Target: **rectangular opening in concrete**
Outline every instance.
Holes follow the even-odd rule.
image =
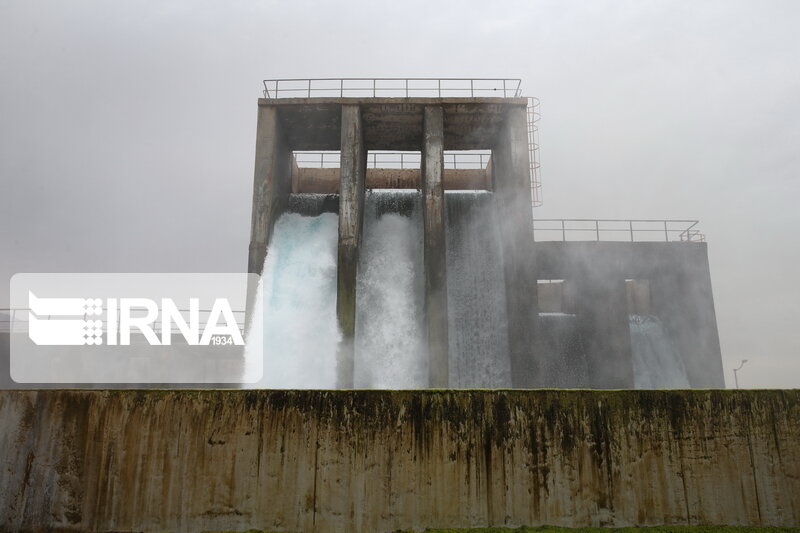
[[[537,291],[538,307],[539,313],[545,314],[562,313],[573,313],[574,309],[570,297],[570,293],[567,282],[562,279],[541,279],[537,281]]]
[[[628,314],[631,315],[648,315],[652,314],[651,309],[652,309],[651,300],[650,281],[646,279],[626,279],[625,284]]]
[[[370,150],[367,156],[366,189],[421,189],[421,177],[422,156],[420,151],[396,151]],[[294,151],[292,169],[292,193],[327,194],[338,194],[341,157],[340,151],[330,150],[318,151]],[[444,173],[443,182],[445,190],[492,190],[492,150],[453,150],[444,152]]]

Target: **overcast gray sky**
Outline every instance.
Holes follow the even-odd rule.
[[[750,361],[739,374],[744,387],[800,387],[800,208],[800,1],[457,1],[174,1],[0,0],[0,272],[2,301],[7,301],[7,281],[14,272],[79,271],[244,271],[247,261],[257,99],[263,78],[306,77],[522,77],[525,94],[541,98],[540,140],[545,203],[535,215],[556,218],[699,218],[707,236],[726,379],[742,358]]]

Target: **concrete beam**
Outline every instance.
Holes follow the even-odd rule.
[[[341,113],[341,163],[339,217],[337,289],[337,317],[342,336],[338,352],[337,373],[339,388],[352,388],[354,379],[354,343],[356,312],[356,286],[359,245],[361,239],[363,220],[367,150],[365,149],[361,111],[358,105],[343,105]]]
[[[494,170],[493,185],[498,224],[500,229],[503,267],[505,279],[509,345],[512,377],[512,387],[517,388],[544,386],[538,368],[535,345],[538,328],[537,283],[534,269],[532,220],[526,109],[525,104],[508,107],[505,119],[493,151],[492,162]]]
[[[339,145],[339,133],[341,125],[341,110],[343,105],[357,105],[361,108],[365,143],[368,150],[418,150],[422,143],[424,107],[431,105],[442,106],[444,113],[444,149],[449,150],[467,150],[492,148],[509,107],[524,107],[527,102],[524,98],[295,98],[281,99],[259,99],[259,106],[276,108],[286,132],[286,137],[292,150],[336,150]]]
[[[339,190],[340,168],[299,167],[295,164],[292,174],[292,193],[337,194]],[[366,189],[421,189],[421,169],[368,168],[366,172]],[[443,184],[445,190],[489,190],[491,186],[491,167],[482,169],[444,169]]]
[[[448,356],[448,333],[445,230],[443,173],[443,109],[439,106],[426,106],[424,110],[424,128],[422,158],[422,182],[424,238],[425,294],[425,311],[429,357],[429,385],[434,388],[447,388],[449,381]]]

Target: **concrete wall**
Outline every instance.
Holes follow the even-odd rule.
[[[0,391],[0,447],[3,451],[0,481],[0,523],[4,531],[62,530],[133,531],[271,530],[380,532],[406,528],[539,524],[572,526],[682,524],[800,525],[800,391],[786,391],[16,391]]]
[[[725,386],[709,268],[706,243],[661,242],[536,242],[534,271],[537,279],[562,279],[577,292],[571,299],[575,301],[583,334],[596,345],[596,353],[590,355],[601,369],[607,359],[616,361],[615,369],[624,365],[624,358],[630,358],[630,343],[627,319],[628,305],[624,280],[631,279],[649,282],[649,311],[660,318],[684,361],[691,386],[695,388],[716,388]],[[594,374],[592,387],[630,387],[632,383],[615,381],[613,375],[605,376],[597,370]],[[603,322],[616,318],[613,324]]]

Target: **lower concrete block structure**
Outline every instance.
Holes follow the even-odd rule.
[[[572,287],[571,304],[587,347],[591,378],[589,386],[600,388],[628,388],[634,385],[631,370],[631,344],[627,318],[638,311],[635,307],[630,309],[626,300],[625,280],[646,281],[650,289],[648,297],[649,313],[662,321],[685,366],[689,385],[694,388],[716,388],[725,386],[708,263],[707,243],[696,242],[536,242],[535,247],[535,274],[538,280],[562,280]]]

